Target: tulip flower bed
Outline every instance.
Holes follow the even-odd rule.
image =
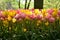
[[[8,10],[0,11],[0,40],[60,40],[60,10],[56,9],[40,9],[42,10],[36,9],[29,9],[31,10],[25,9],[21,9],[19,10]]]

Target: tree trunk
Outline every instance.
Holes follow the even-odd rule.
[[[29,0],[29,2],[27,8],[28,10],[30,5],[31,0]]]
[[[25,10],[27,6],[26,7],[27,4],[27,0],[25,0]]]
[[[43,0],[34,0],[34,8],[37,9],[42,9],[43,7]]]
[[[19,1],[19,5],[18,3],[20,9],[20,0]]]

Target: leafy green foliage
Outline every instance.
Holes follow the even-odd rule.
[[[19,0],[8,0],[10,1],[6,0],[0,0],[0,10],[11,9],[18,9],[19,7],[18,2]],[[47,8],[45,9],[50,8],[55,8],[60,9],[60,2],[59,4],[60,0],[52,0],[54,1],[50,0],[43,0],[44,2],[43,6],[44,4],[44,8]],[[21,9],[24,9],[25,5],[25,0],[20,0],[20,3],[21,1],[20,5]],[[34,0],[31,0],[30,6],[29,9],[33,8],[34,6]],[[10,6],[6,4],[8,3],[10,2]],[[27,5],[29,1],[30,0],[28,0]],[[8,7],[8,8],[7,9],[7,7]]]
[[[38,27],[36,24],[37,21],[35,20],[23,20],[18,23],[18,22],[15,23],[9,22],[9,26],[8,27],[4,26],[3,25],[1,21],[0,22],[0,39],[5,40],[60,40],[60,24],[56,24],[59,23],[57,20],[55,24],[57,25],[53,25],[54,23],[49,24],[51,25],[46,26],[43,21],[41,24],[40,23]],[[24,32],[23,29],[24,28],[28,29]],[[11,27],[11,29],[8,28]]]
[[[44,8],[55,8],[60,9],[60,0],[44,0]]]
[[[18,9],[19,7],[19,2],[18,4],[19,0],[8,0],[10,1],[6,0],[0,0],[0,10],[11,9]],[[21,9],[23,9],[25,6],[25,0],[20,0],[21,3],[20,4]],[[34,6],[34,1],[31,1],[30,4],[31,2],[29,9],[33,8],[34,7],[33,4]],[[29,0],[27,0],[27,5],[29,3]]]

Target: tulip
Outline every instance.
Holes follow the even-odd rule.
[[[26,32],[27,30],[28,29],[24,28],[23,31]]]
[[[37,15],[41,13],[42,12],[38,10],[40,9],[35,9],[34,11],[35,15]]]
[[[48,19],[51,18],[51,15],[49,14],[44,18]]]
[[[2,11],[0,11],[0,20],[4,20],[5,18],[5,17],[2,13]]]
[[[32,15],[32,12],[28,10],[27,9],[24,13],[27,15]]]
[[[16,14],[14,18],[19,19],[20,18],[20,14]]]
[[[2,15],[2,11],[0,11],[0,17],[4,16]]]
[[[23,19],[21,18],[20,18],[16,21],[21,21]]]
[[[8,15],[13,17],[13,15],[14,17],[16,13],[14,12],[16,11],[8,11],[7,15],[8,13]]]
[[[37,19],[41,20],[42,19],[42,15],[37,15]]]
[[[46,9],[42,9],[41,13],[42,12],[44,15],[46,13]]]
[[[48,20],[45,24],[47,27],[49,24]]]
[[[55,20],[55,18],[51,17],[50,19],[49,17],[49,22],[53,23]]]
[[[29,10],[33,12],[31,13],[34,13],[34,8]]]
[[[2,14],[0,12],[0,17],[2,17]]]
[[[6,18],[1,17],[0,20],[4,20]]]
[[[29,18],[34,19],[36,19],[36,15],[34,14],[33,14],[29,16]]]
[[[4,20],[3,23],[4,26],[7,27],[9,23],[7,20]]]
[[[16,13],[19,14],[22,12],[19,10],[17,10]]]
[[[58,16],[60,16],[60,10],[58,10]]]
[[[52,14],[54,10],[53,9],[49,9],[48,11],[47,9],[47,13]]]
[[[27,16],[23,13],[21,13],[20,16],[20,18],[25,18]]]
[[[10,16],[8,16],[7,20],[10,21],[12,20],[12,17]]]
[[[16,21],[15,17],[14,19],[13,17],[12,22],[15,23]]]

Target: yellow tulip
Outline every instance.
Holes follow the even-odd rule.
[[[8,11],[3,11],[3,13],[2,14],[6,16],[8,15]]]
[[[42,22],[39,20],[38,19],[37,24],[40,24]]]
[[[54,10],[53,8],[54,12],[56,12],[57,14],[58,10],[59,9],[54,8]]]
[[[43,15],[44,17],[48,16],[48,13],[46,13]]]
[[[30,18],[26,16],[26,19],[30,20]]]
[[[49,22],[46,22],[45,25],[48,26],[49,24]]]
[[[52,16],[56,17],[54,16],[57,16],[57,14],[58,13],[54,12],[53,11]]]
[[[27,15],[32,15],[32,12],[29,10],[24,10],[24,13]]]
[[[8,27],[8,21],[6,20],[4,20],[3,23],[4,26],[7,27]]]
[[[8,15],[8,19],[7,17],[8,21],[10,21],[12,20],[12,17]]]
[[[46,9],[42,9],[42,12],[43,14],[46,13]]]
[[[58,17],[55,18],[59,20],[60,18]]]
[[[26,11],[24,9],[20,9],[20,11],[24,13]]]
[[[24,28],[23,31],[26,32],[27,30],[28,29]]]
[[[41,24],[37,23],[37,27],[38,26]]]
[[[35,15],[37,15],[41,13],[42,12],[38,10],[40,9],[35,9],[34,11]]]
[[[10,32],[11,31],[11,27],[9,27]]]
[[[8,14],[9,16],[13,16],[17,13],[13,12],[9,12]]]
[[[12,22],[15,23],[16,21],[15,17],[14,19],[13,17]]]

